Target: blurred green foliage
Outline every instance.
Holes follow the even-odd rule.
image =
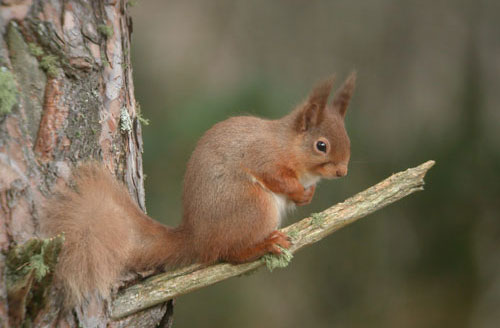
[[[148,210],[152,216],[169,225],[177,225],[181,217],[181,195],[184,166],[199,137],[215,123],[234,115],[249,114],[272,118],[283,116],[303,99],[315,82],[334,72],[342,80],[353,67],[358,71],[358,86],[347,116],[347,126],[352,142],[352,158],[348,177],[339,180],[321,182],[312,203],[293,214],[289,222],[323,209],[379,181],[392,173],[431,159],[438,161],[427,177],[427,189],[336,233],[332,237],[296,255],[288,268],[268,273],[263,270],[253,276],[231,280],[177,299],[175,321],[177,327],[491,327],[499,323],[500,285],[500,138],[499,48],[500,3],[494,0],[468,1],[310,1],[181,1],[145,1],[133,9],[134,25],[133,53],[136,94],[150,125],[144,128],[144,161]]]

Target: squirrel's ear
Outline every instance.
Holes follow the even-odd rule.
[[[311,92],[306,102],[299,111],[296,121],[296,127],[299,132],[303,132],[308,130],[308,129],[321,123],[323,116],[324,110],[328,101],[328,98],[331,92],[334,81],[334,76],[331,76],[330,78],[318,84]]]
[[[352,72],[348,77],[340,88],[336,92],[334,96],[333,102],[333,106],[334,110],[338,111],[341,116],[344,117],[355,87],[356,76],[356,72]]]

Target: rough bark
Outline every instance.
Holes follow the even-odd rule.
[[[33,326],[102,327],[120,327],[124,326],[151,327],[171,322],[171,305],[162,304],[119,321],[111,321],[106,302],[97,302],[67,313],[60,312],[61,296],[55,289],[46,288],[51,276],[45,272],[58,250],[59,240],[40,242],[28,240],[39,235],[40,206],[57,183],[61,183],[76,163],[92,159],[100,160],[113,171],[119,179],[124,181],[141,208],[145,210],[141,155],[142,149],[141,129],[137,116],[129,55],[131,24],[125,0],[105,1],[79,0],[4,0],[0,2],[0,327],[19,326],[23,321]],[[8,306],[8,294],[11,301],[26,305],[25,309],[19,306]]]

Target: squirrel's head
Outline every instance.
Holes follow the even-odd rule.
[[[331,102],[327,101],[332,89],[334,79],[333,77],[317,85],[311,92],[305,103],[295,110],[292,114],[294,122],[293,127],[297,136],[296,142],[301,150],[301,162],[305,164],[305,174],[323,178],[334,178],[346,176],[350,157],[350,141],[345,129],[344,120],[347,108],[355,86],[356,75],[353,71],[336,92]]]

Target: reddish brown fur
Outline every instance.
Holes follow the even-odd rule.
[[[43,228],[50,235],[65,232],[66,241],[57,269],[56,276],[66,291],[70,305],[80,303],[96,291],[102,297],[108,297],[110,285],[126,271],[148,269],[165,265],[174,266],[196,262],[211,263],[221,260],[237,263],[253,260],[267,253],[280,253],[278,246],[290,247],[289,239],[277,230],[286,204],[305,205],[311,201],[318,178],[331,178],[346,175],[350,152],[350,147],[343,120],[354,86],[355,75],[351,75],[336,94],[332,104],[327,104],[334,79],[328,80],[315,88],[305,103],[283,118],[274,121],[251,117],[234,117],[215,125],[200,139],[187,165],[183,197],[183,220],[178,228],[165,227],[143,214],[129,196],[126,189],[99,164],[86,164],[77,169],[74,178],[77,191],[65,186],[46,205],[46,212]],[[315,148],[319,139],[329,145],[324,153]]]
[[[67,303],[71,305],[78,304],[96,291],[103,297],[107,297],[112,283],[118,280],[126,269],[139,270],[161,265],[167,260],[173,263],[179,262],[180,251],[176,240],[180,233],[173,229],[165,227],[146,216],[131,199],[125,187],[113,178],[103,166],[95,163],[89,163],[79,167],[74,176],[76,190],[67,186],[60,188],[55,196],[46,203],[42,230],[50,235],[65,233],[65,243],[59,259],[56,272],[56,279],[60,281],[67,297]],[[156,248],[155,252],[149,251]]]
[[[53,155],[52,153],[57,143],[57,133],[68,115],[68,111],[66,107],[60,105],[62,92],[61,91],[61,81],[54,78],[49,78],[46,85],[44,99],[44,108],[37,137],[35,144],[35,151],[39,156],[42,161],[46,162],[51,160]]]

